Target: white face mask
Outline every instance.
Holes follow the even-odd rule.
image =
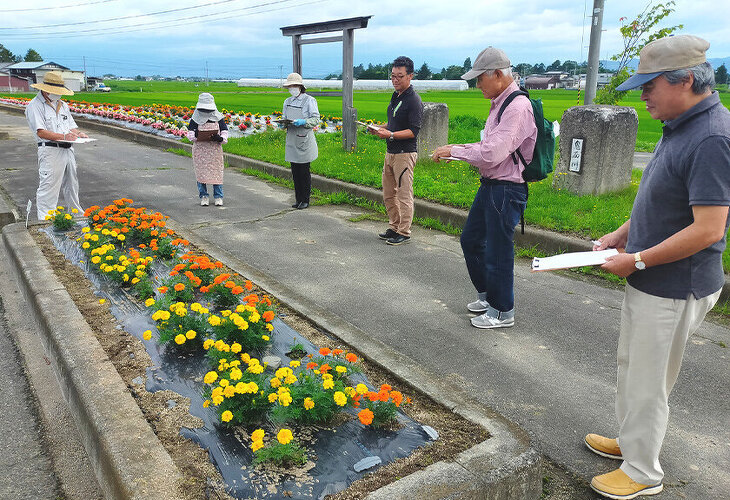
[[[299,96],[301,92],[299,88],[297,87],[291,87],[289,88],[289,92],[293,97],[297,97]]]
[[[49,100],[54,104],[56,104],[59,100],[61,96],[60,95],[50,94],[51,93],[47,94]]]

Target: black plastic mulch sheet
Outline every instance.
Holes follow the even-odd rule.
[[[420,424],[400,412],[397,417],[401,425],[397,431],[376,430],[362,425],[352,410],[353,419],[333,429],[318,429],[313,432],[314,442],[301,443],[308,449],[308,457],[317,463],[303,477],[284,474],[273,484],[251,466],[253,451],[232,431],[222,426],[214,409],[203,409],[203,375],[211,369],[202,353],[181,356],[152,341],[143,341],[154,365],[147,369],[146,389],[150,392],[169,390],[191,399],[190,413],[203,421],[204,425],[198,429],[181,428],[181,434],[208,450],[212,461],[222,473],[228,493],[237,498],[275,499],[280,498],[320,499],[325,496],[346,489],[352,482],[377,468],[356,472],[352,466],[368,457],[377,456],[385,464],[405,456],[431,441]],[[59,233],[47,228],[42,230],[69,261],[82,268],[93,286],[96,295],[107,299],[113,314],[125,331],[142,340],[142,333],[149,328],[156,339],[156,325],[147,309],[124,290],[89,269],[85,255],[76,239],[81,234],[77,231]],[[295,343],[302,344],[308,353],[317,354],[318,349],[277,317],[274,321],[273,344],[266,354],[282,358],[282,366],[288,365],[289,359],[285,355]],[[157,263],[154,268],[156,276],[165,278],[170,268]],[[361,373],[351,377],[353,384],[363,383],[376,390]],[[271,438],[273,429],[264,427]]]

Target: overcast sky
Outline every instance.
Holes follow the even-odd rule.
[[[85,55],[87,74],[204,76],[207,61],[210,77],[278,77],[291,71],[291,38],[282,36],[279,27],[359,16],[372,16],[368,28],[355,30],[355,64],[388,62],[398,55],[409,55],[419,67],[424,61],[434,70],[472,58],[489,44],[505,49],[514,64],[587,59],[592,0],[415,0],[398,2],[391,0],[193,0],[158,1],[146,0],[29,0],[22,2],[0,0],[0,42],[14,53],[24,55],[32,47],[45,58],[76,69],[83,69]],[[662,25],[685,24],[681,33],[698,35],[710,41],[709,58],[730,57],[730,39],[726,12],[720,13],[717,0],[677,0],[676,10]],[[605,0],[601,60],[621,51],[620,17],[634,18],[649,3],[635,0]],[[341,71],[341,43],[304,45],[303,49],[303,76],[313,78]]]

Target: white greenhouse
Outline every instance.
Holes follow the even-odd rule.
[[[412,84],[415,89],[420,91],[437,90],[456,90],[460,91],[467,90],[468,86],[466,81],[462,80],[417,80],[413,79]],[[271,79],[242,78],[237,81],[238,87],[281,87],[285,80],[277,78]],[[354,80],[354,90],[393,90],[390,80]],[[337,80],[304,79],[304,85],[308,88],[342,90],[342,80]]]

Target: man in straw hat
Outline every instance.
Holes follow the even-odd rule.
[[[641,97],[653,119],[663,120],[663,135],[643,175],[629,220],[615,231],[602,237],[593,249],[619,248],[627,251],[609,259],[602,269],[627,279],[618,346],[618,368],[616,413],[619,425],[618,440],[589,433],[584,442],[596,454],[623,461],[620,469],[592,478],[591,487],[602,496],[615,499],[628,499],[662,492],[663,471],[658,460],[668,421],[668,396],[678,376],[687,339],[699,326],[718,299],[725,280],[722,265],[722,253],[725,247],[730,201],[730,112],[722,105],[714,86],[714,72],[704,55],[710,43],[695,36],[684,35],[660,39],[647,44],[641,51],[637,73],[619,86],[618,91],[642,87]]]
[[[85,133],[80,132],[70,112],[68,104],[59,98],[64,95],[71,96],[75,93],[66,87],[62,75],[54,70],[44,74],[43,82],[30,85],[41,91],[27,105],[25,112],[31,131],[35,134],[38,149],[39,185],[36,196],[37,218],[43,221],[50,211],[56,208],[61,189],[69,211],[75,209],[82,211],[78,196],[78,183],[76,162],[71,142],[80,137],[87,137]]]

